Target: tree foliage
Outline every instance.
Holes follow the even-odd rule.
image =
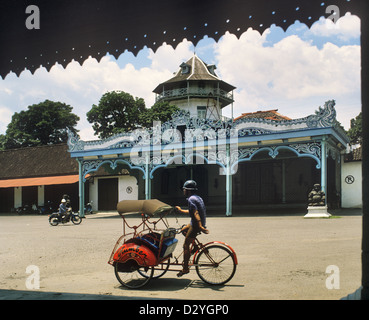
[[[150,108],[146,108],[144,100],[141,98],[134,98],[131,94],[121,91],[112,91],[104,94],[97,105],[93,105],[91,109],[87,114],[87,120],[92,123],[95,134],[101,139],[105,139],[115,134],[131,131],[135,129],[144,127],[148,128],[152,127],[154,121],[158,121],[165,122],[171,119],[171,115],[180,108],[171,105],[167,102],[162,102],[156,104]]]
[[[104,139],[118,133],[123,132],[131,131],[139,126],[139,116],[145,109],[145,104],[143,98],[133,98],[133,96],[128,93],[121,91],[112,91],[104,94],[97,105],[93,105],[91,110],[87,114],[87,120],[94,125],[93,126],[95,133],[100,139]]]
[[[152,127],[154,121],[159,121],[163,123],[172,119],[172,114],[177,111],[181,109],[174,105],[170,105],[169,102],[159,102],[155,104],[150,108],[145,110],[145,112],[141,114],[139,119],[140,123],[143,127],[149,128]]]
[[[46,100],[40,103],[29,106],[27,110],[16,113],[12,116],[12,119],[7,128],[6,134],[0,139],[2,141],[4,149],[9,149],[27,147],[42,145],[63,143],[67,142],[68,137],[67,130],[68,129],[77,134],[75,127],[79,119],[79,117],[72,112],[72,107],[63,103]]]
[[[357,144],[361,144],[362,142],[362,113],[360,113],[355,119],[351,119],[351,126],[347,133],[349,138],[350,138],[350,142],[352,145]]]

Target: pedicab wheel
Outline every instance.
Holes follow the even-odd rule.
[[[152,277],[152,279],[157,279],[161,277],[168,271],[170,264],[170,259],[169,259],[161,263],[159,263],[155,268],[154,266],[154,271]],[[138,272],[144,277],[149,277],[149,276],[148,272],[144,271],[146,270],[142,268],[140,268]],[[152,270],[148,270],[150,274],[151,271]]]
[[[223,246],[217,245],[209,245],[202,249],[198,255],[196,259],[195,264],[196,271],[201,280],[208,284],[213,285],[222,285],[226,283],[232,279],[235,273],[236,269],[236,263],[232,251],[227,248]]]
[[[135,260],[130,260],[124,263],[120,263],[116,262],[114,266],[115,275],[118,281],[124,286],[131,289],[135,289],[140,288],[146,285],[152,278],[154,271],[154,267],[140,267]],[[145,276],[142,275],[145,274]]]
[[[82,222],[82,218],[78,215],[73,215],[72,219],[71,219],[73,224],[78,225]]]

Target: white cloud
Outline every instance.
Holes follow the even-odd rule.
[[[338,19],[336,23],[329,19],[322,18],[311,27],[311,33],[316,36],[330,37],[334,36],[338,37],[341,41],[347,41],[353,38],[360,38],[360,19],[356,16],[347,13],[346,15]]]
[[[5,132],[7,124],[10,122],[9,109],[12,113],[24,110],[30,105],[38,103],[47,99],[66,103],[74,107],[73,111],[81,118],[78,127],[82,139],[87,140],[96,139],[90,124],[86,121],[86,114],[91,108],[93,104],[98,104],[99,100],[104,93],[114,90],[120,90],[130,93],[135,97],[144,98],[147,107],[151,107],[155,102],[155,95],[152,91],[159,83],[165,81],[171,77],[173,72],[177,70],[182,60],[188,59],[192,54],[190,48],[192,44],[185,40],[174,50],[170,45],[162,45],[155,54],[151,50],[147,50],[148,59],[151,63],[150,67],[136,67],[130,63],[120,67],[118,61],[111,56],[104,56],[100,62],[92,58],[87,59],[82,66],[75,62],[71,62],[65,69],[59,64],[54,65],[49,72],[44,68],[38,68],[33,76],[29,71],[22,72],[18,79],[13,73],[0,82],[0,100],[8,112],[5,117],[5,111],[1,111],[0,133]]]
[[[296,35],[286,37],[271,47],[264,46],[265,40],[265,35],[262,36],[255,31],[249,30],[238,40],[234,35],[226,34],[216,46],[216,55],[218,62],[218,71],[224,80],[237,87],[235,95],[234,112],[235,117],[243,112],[251,112],[259,110],[278,109],[282,113],[292,118],[302,117],[311,114],[328,100],[337,99],[337,108],[339,119],[348,129],[350,117],[347,119],[347,104],[351,104],[350,118],[355,117],[360,111],[360,46],[337,46],[328,42],[320,49],[308,41],[304,41]],[[351,108],[354,103],[355,108]]]
[[[223,80],[237,87],[235,94],[234,114],[277,108],[283,114],[295,118],[309,115],[327,100],[336,99],[339,119],[347,127],[350,119],[355,117],[360,111],[360,46],[337,46],[328,42],[320,49],[313,45],[311,41],[305,41],[296,35],[286,37],[272,46],[266,46],[266,39],[271,32],[268,28],[262,35],[250,29],[238,40],[234,35],[227,34],[217,43],[213,43],[215,56],[204,62],[217,64],[217,72]],[[86,60],[81,67],[77,62],[70,63],[65,69],[60,65],[54,65],[48,73],[45,68],[39,68],[33,76],[29,71],[23,71],[19,78],[12,74],[0,81],[0,133],[4,133],[13,113],[25,110],[28,106],[48,99],[67,103],[74,107],[73,112],[77,114],[81,119],[78,125],[82,139],[87,140],[95,139],[91,126],[86,119],[86,114],[105,92],[115,90],[127,91],[134,96],[144,98],[148,108],[154,104],[155,96],[152,91],[158,84],[171,78],[181,63],[193,56],[193,44],[185,39],[174,49],[169,45],[164,44],[155,53],[151,50],[140,51],[139,58],[129,59],[130,63],[125,63],[126,52],[117,61],[111,56],[103,57],[100,62],[91,58]],[[358,24],[354,16],[345,16],[341,21],[340,29],[342,36],[357,35]],[[313,26],[312,31],[321,35],[325,32],[320,21]],[[201,40],[196,51],[209,53],[209,48],[201,48]],[[145,60],[141,66],[131,62]],[[228,107],[225,115],[231,115]],[[204,41],[209,47],[209,41]]]
[[[185,39],[175,48],[174,50],[172,46],[165,44],[158,48],[158,49],[155,53],[150,49],[148,57],[151,61],[151,68],[157,71],[161,72],[165,71],[169,73],[169,77],[178,70],[179,66],[183,61],[187,61],[193,54],[193,47],[192,43]],[[161,82],[168,80],[168,77],[161,79]]]
[[[0,134],[6,131],[7,126],[10,121],[13,114],[13,112],[8,108],[0,105]]]

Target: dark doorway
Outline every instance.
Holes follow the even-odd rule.
[[[111,178],[107,179],[99,179],[98,182],[98,210],[101,211],[105,211],[116,210],[117,205],[118,201],[118,178]]]
[[[246,187],[245,194],[247,203],[254,204],[260,203],[261,204],[269,203],[273,203],[275,199],[275,195],[273,169],[273,163],[250,163],[245,167],[245,174],[244,178],[246,183],[245,186]]]
[[[14,188],[0,188],[0,212],[11,212],[14,206]]]
[[[23,206],[27,205],[29,206],[36,205],[37,207],[38,203],[38,187],[36,186],[28,186],[26,187],[22,187],[22,204]]]
[[[45,206],[50,200],[52,206],[56,211],[60,204],[64,194],[67,194],[70,198],[71,204],[73,211],[78,211],[79,209],[79,198],[78,181],[77,183],[69,184],[53,185],[49,185],[45,186],[45,194],[44,198],[45,202]]]

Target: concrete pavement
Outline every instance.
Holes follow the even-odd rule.
[[[201,281],[194,270],[189,275],[179,279],[175,274],[168,272],[163,278],[152,281],[141,290],[129,290],[121,287],[115,278],[113,269],[107,262],[116,241],[122,233],[122,220],[115,212],[101,213],[87,216],[79,226],[69,224],[51,227],[45,216],[26,216],[0,215],[0,299],[44,299],[59,300],[68,299],[95,300],[126,299],[124,300],[157,299],[246,300],[250,299],[265,300],[293,299],[338,300],[354,293],[361,285],[361,218],[360,210],[343,210],[333,213],[334,217],[330,219],[304,219],[300,213],[275,216],[267,213],[251,212],[242,216],[225,217],[221,215],[210,215],[207,222],[211,235],[200,235],[204,242],[216,240],[227,242],[236,250],[239,263],[234,278],[223,287],[211,287]],[[29,265],[37,266],[40,272],[40,289],[34,290],[27,289],[26,281],[31,274],[25,272]],[[181,217],[177,219],[170,217],[169,221],[172,226],[179,226],[189,221],[187,217]],[[336,266],[339,274],[327,273],[328,266]],[[177,247],[176,253],[180,252],[183,238],[179,236],[180,243]],[[134,216],[130,223],[136,224],[140,221]],[[328,288],[334,279],[338,287]]]

